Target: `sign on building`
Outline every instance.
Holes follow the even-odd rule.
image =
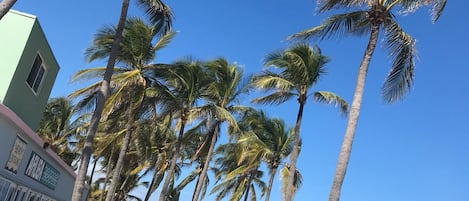
[[[55,188],[58,182],[60,176],[60,172],[57,170],[38,155],[37,154],[33,152],[31,155],[31,157],[25,172],[26,175],[43,184],[52,189],[56,189]]]
[[[24,154],[26,147],[26,142],[20,138],[18,137],[17,137],[14,144],[10,154],[10,156],[5,167],[5,168],[15,174],[17,173],[18,169]]]

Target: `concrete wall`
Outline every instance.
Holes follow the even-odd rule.
[[[43,148],[43,143],[41,139],[23,122],[4,106],[0,104],[0,157],[0,163],[3,167],[0,167],[0,176],[14,182],[19,185],[25,186],[36,192],[46,195],[57,200],[66,201],[70,200],[73,190],[74,181],[76,176],[71,168],[64,163],[57,155],[47,148]],[[38,155],[47,163],[59,172],[59,178],[55,187],[49,187],[25,174],[28,164],[33,153]],[[16,174],[5,168],[17,136],[18,136],[26,142],[26,147],[18,169]]]
[[[3,102],[9,87],[12,79],[15,72],[24,49],[35,21],[32,17],[22,17],[15,13],[9,12],[4,16],[0,22],[0,42],[1,46],[0,51],[0,72],[1,70],[0,79],[0,102]],[[12,27],[14,25],[23,25],[19,26]]]
[[[40,120],[54,83],[59,70],[59,66],[49,46],[43,31],[36,17],[21,13],[9,11],[7,18],[0,21],[0,38],[10,37],[14,38],[15,43],[9,45],[5,45],[0,41],[2,48],[0,48],[0,66],[5,66],[1,68],[2,74],[0,85],[0,96],[2,103],[10,108],[28,124],[31,129],[35,130],[38,128]],[[29,86],[26,81],[35,59],[38,53],[41,57],[46,70],[41,84],[36,94]],[[10,50],[3,47],[12,47],[15,51],[14,55],[2,58],[2,53]],[[4,69],[11,78],[3,77],[3,71]],[[13,68],[17,68],[11,77],[10,75]],[[10,82],[5,93],[5,86],[8,81]],[[18,49],[22,48],[22,53],[18,55]],[[22,36],[16,39],[16,34]],[[29,34],[25,39],[25,33]],[[7,64],[3,64],[5,60]],[[12,33],[15,37],[11,36]]]

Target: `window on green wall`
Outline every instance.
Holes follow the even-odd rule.
[[[43,64],[42,58],[38,55],[37,55],[34,62],[30,72],[26,81],[30,88],[36,93],[37,93],[40,86],[45,73],[45,68]]]

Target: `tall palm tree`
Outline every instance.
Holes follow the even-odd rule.
[[[232,113],[248,110],[250,107],[239,105],[239,98],[250,90],[247,82],[243,83],[243,71],[235,64],[230,64],[225,58],[219,58],[206,63],[209,75],[213,80],[209,85],[203,96],[207,102],[204,110],[209,112],[209,118],[213,119],[213,123],[206,138],[204,145],[208,145],[208,149],[206,153],[205,160],[199,177],[196,186],[192,200],[195,201],[199,200],[200,193],[206,182],[207,174],[214,150],[220,130],[221,124],[226,121],[229,122],[229,127],[236,129],[237,125]]]
[[[432,5],[432,21],[436,22],[442,13],[446,4],[446,0],[328,0],[326,1],[318,1],[319,7],[319,12],[324,12],[336,9],[341,9],[346,8],[352,10],[348,13],[332,15],[320,25],[299,33],[292,35],[291,38],[304,39],[313,38],[326,39],[334,36],[353,35],[369,35],[369,41],[359,68],[358,76],[353,100],[348,123],[340,153],[335,175],[329,198],[330,201],[338,201],[340,197],[340,192],[345,176],[351,153],[353,140],[358,122],[368,68],[376,46],[380,33],[384,35],[384,41],[392,62],[391,70],[386,79],[382,89],[382,94],[383,98],[386,102],[391,103],[403,98],[406,93],[408,93],[413,83],[414,73],[415,41],[410,35],[406,33],[396,20],[396,14],[407,14],[415,11],[423,6]]]
[[[97,98],[96,104],[87,134],[82,153],[81,163],[75,182],[72,197],[72,201],[80,201],[84,195],[86,175],[88,170],[93,147],[93,141],[101,118],[105,103],[110,93],[110,83],[115,63],[120,51],[120,43],[126,20],[130,0],[123,0],[122,3],[120,15],[113,42],[110,51],[106,68]],[[172,24],[172,12],[170,8],[160,0],[138,0],[137,2],[145,11],[148,16],[155,26],[156,30],[160,30],[164,34],[170,31]]]
[[[269,201],[274,179],[280,166],[285,165],[284,159],[286,159],[291,153],[293,146],[293,129],[287,129],[283,120],[276,118],[270,118],[262,111],[253,111],[255,112],[250,112],[241,120],[242,128],[246,129],[238,142],[245,148],[244,150],[243,156],[253,163],[256,161],[264,161],[268,165],[270,177],[266,192],[266,196],[265,201]],[[294,186],[298,186],[297,182]],[[282,179],[287,181],[287,178]]]
[[[9,11],[16,2],[18,0],[2,0],[2,2],[0,2],[0,20],[2,19],[5,14]]]
[[[299,106],[296,123],[294,130],[294,144],[291,156],[291,166],[288,181],[288,190],[286,191],[285,200],[289,201],[293,200],[294,189],[293,185],[296,168],[296,162],[300,152],[300,132],[301,122],[303,115],[303,109],[310,94],[309,93],[310,88],[316,84],[319,79],[325,72],[325,65],[329,60],[326,56],[322,55],[319,47],[312,48],[306,44],[297,44],[284,51],[277,51],[270,54],[266,57],[265,65],[276,67],[280,72],[265,70],[261,74],[254,77],[253,82],[254,86],[272,93],[262,97],[252,100],[256,103],[281,104],[296,96]],[[347,102],[339,96],[331,92],[323,91],[314,92],[314,100],[325,103],[339,105],[342,112],[346,114],[348,107]]]
[[[71,101],[63,97],[56,98],[50,99],[47,104],[37,132],[38,134],[51,149],[55,152],[70,166],[79,154],[74,149],[76,146],[79,136],[85,129],[83,123],[85,115],[80,116],[76,118],[72,118],[75,113],[74,108]]]
[[[137,18],[129,18],[126,23],[120,45],[120,52],[118,55],[117,60],[125,66],[117,69],[111,81],[113,85],[113,92],[108,100],[104,109],[107,114],[121,110],[127,117],[127,123],[126,132],[114,173],[113,177],[106,200],[110,201],[119,182],[120,174],[127,149],[131,139],[131,135],[134,129],[134,124],[135,120],[139,119],[140,109],[145,97],[145,90],[149,87],[153,77],[150,76],[153,69],[157,66],[163,64],[149,64],[156,56],[156,52],[167,45],[175,34],[173,33],[163,35],[153,46],[152,42],[159,31],[154,26],[148,25],[141,19]],[[105,27],[98,31],[93,45],[86,52],[90,60],[105,58],[111,53],[110,46],[113,42],[116,29],[115,27]],[[93,68],[79,71],[74,77],[74,79],[82,79],[91,78],[102,75],[105,70],[104,68]],[[74,92],[71,96],[75,97],[96,92],[100,83],[96,83],[88,87]],[[127,97],[134,97],[130,99]]]
[[[166,114],[177,113],[178,119],[179,131],[174,149],[170,166],[163,185],[159,199],[161,201],[165,201],[169,193],[170,184],[173,179],[174,171],[176,167],[177,161],[180,157],[181,148],[183,140],[184,131],[186,124],[190,122],[200,115],[201,111],[196,105],[202,95],[202,93],[211,80],[207,78],[206,70],[203,66],[201,62],[191,59],[187,59],[185,60],[177,61],[168,68],[155,71],[156,74],[162,74],[161,78],[165,80],[168,87],[167,94],[162,101],[164,105],[162,108],[162,115]]]

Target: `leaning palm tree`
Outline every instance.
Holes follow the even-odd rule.
[[[145,23],[142,19],[136,18],[131,18],[127,20],[120,46],[121,51],[116,59],[125,66],[115,70],[115,74],[111,80],[113,87],[113,92],[108,100],[104,109],[106,114],[116,112],[126,115],[127,119],[127,123],[126,132],[120,153],[106,200],[110,201],[119,182],[119,178],[127,148],[130,142],[132,132],[134,128],[134,122],[139,118],[138,115],[140,113],[145,96],[145,91],[150,85],[152,77],[150,75],[153,69],[157,66],[163,64],[153,64],[149,63],[156,57],[156,52],[167,45],[175,34],[171,33],[162,36],[154,46],[152,42],[159,31],[152,26]],[[94,41],[94,45],[88,49],[86,52],[90,60],[105,58],[111,53],[109,47],[113,43],[116,27],[105,27],[99,31]],[[74,77],[74,79],[80,79],[91,78],[102,75],[105,70],[104,68],[93,68],[79,71]],[[74,92],[71,96],[75,97],[85,94],[89,94],[93,95],[97,90],[100,83],[96,83],[88,87]]]
[[[202,170],[198,179],[192,200],[195,201],[199,200],[200,193],[205,186],[210,162],[211,162],[215,146],[216,145],[222,123],[228,122],[230,128],[237,129],[237,124],[233,115],[235,113],[248,110],[251,108],[239,104],[241,96],[249,92],[249,87],[248,82],[243,82],[243,71],[235,64],[230,64],[225,58],[219,58],[206,63],[208,70],[209,77],[213,79],[205,91],[203,95],[204,98],[207,102],[203,110],[209,113],[208,118],[213,119],[213,123],[209,129],[209,133],[206,135],[205,142],[202,144],[201,149],[208,146],[208,148],[206,152],[204,164],[202,166]]]
[[[316,84],[321,76],[325,73],[325,65],[329,60],[326,56],[322,55],[319,47],[312,48],[306,44],[298,44],[283,51],[277,51],[270,54],[266,57],[265,65],[275,67],[282,71],[276,72],[267,70],[263,71],[261,75],[255,76],[253,80],[253,85],[259,88],[272,93],[265,96],[252,100],[256,103],[279,104],[283,103],[296,96],[299,106],[296,123],[294,130],[294,144],[291,156],[291,166],[288,181],[288,189],[284,198],[288,201],[293,200],[294,195],[294,190],[293,185],[295,172],[297,168],[296,162],[300,152],[300,130],[304,107],[309,96],[309,89]],[[348,106],[347,102],[339,96],[331,92],[323,91],[318,91],[313,94],[315,100],[324,103],[339,105],[343,114],[347,114]]]
[[[0,20],[2,19],[5,14],[9,11],[16,2],[18,0],[2,0],[2,2],[0,2]]]
[[[286,167],[286,163],[284,161],[291,153],[293,146],[293,129],[287,129],[283,120],[276,118],[270,118],[262,111],[254,111],[246,114],[246,116],[242,118],[240,127],[243,128],[242,135],[238,141],[244,148],[243,157],[250,161],[253,163],[256,161],[264,161],[269,169],[269,182],[266,191],[266,196],[265,201],[269,201],[274,179],[278,171],[278,168],[282,166]],[[296,182],[294,186],[300,186]],[[287,178],[283,178],[284,182]]]
[[[72,201],[79,201],[82,199],[85,188],[85,182],[93,147],[93,141],[101,118],[105,103],[110,93],[110,88],[111,76],[112,76],[115,63],[120,51],[120,43],[126,20],[130,0],[123,0],[122,3],[120,15],[113,42],[111,46],[107,64],[105,72],[103,76],[103,80],[100,86],[100,89],[97,95],[97,103],[92,116],[89,129],[88,130],[82,153],[81,163],[74,186],[72,197]],[[155,27],[160,33],[165,34],[171,31],[173,14],[170,8],[160,0],[137,0],[138,4],[143,8]]]
[[[383,98],[386,102],[391,103],[401,99],[410,89],[413,83],[414,76],[415,40],[408,34],[403,29],[396,20],[396,14],[407,14],[415,11],[423,6],[432,5],[432,21],[436,22],[442,13],[446,4],[446,0],[328,0],[326,1],[318,1],[319,7],[319,12],[325,12],[330,10],[347,8],[353,10],[348,13],[332,15],[320,25],[299,33],[292,35],[291,38],[302,39],[314,38],[325,39],[345,35],[357,35],[361,36],[369,34],[369,41],[360,65],[350,116],[344,138],[329,199],[331,201],[338,201],[340,197],[340,193],[351,154],[352,145],[358,121],[363,96],[366,77],[369,65],[375,49],[378,39],[380,33],[384,34],[384,41],[389,53],[392,63],[391,69],[385,81],[382,91]]]
[[[201,97],[203,92],[207,85],[211,80],[207,78],[206,70],[203,66],[201,62],[191,59],[185,59],[174,63],[170,68],[162,68],[154,72],[164,80],[169,89],[161,93],[165,93],[168,95],[163,96],[161,101],[163,105],[161,114],[169,114],[174,113],[178,118],[178,126],[179,132],[174,147],[169,169],[164,182],[159,199],[161,201],[165,201],[168,197],[170,188],[170,184],[173,179],[173,175],[182,150],[183,138],[185,131],[185,126],[199,116],[201,112],[196,106]]]

